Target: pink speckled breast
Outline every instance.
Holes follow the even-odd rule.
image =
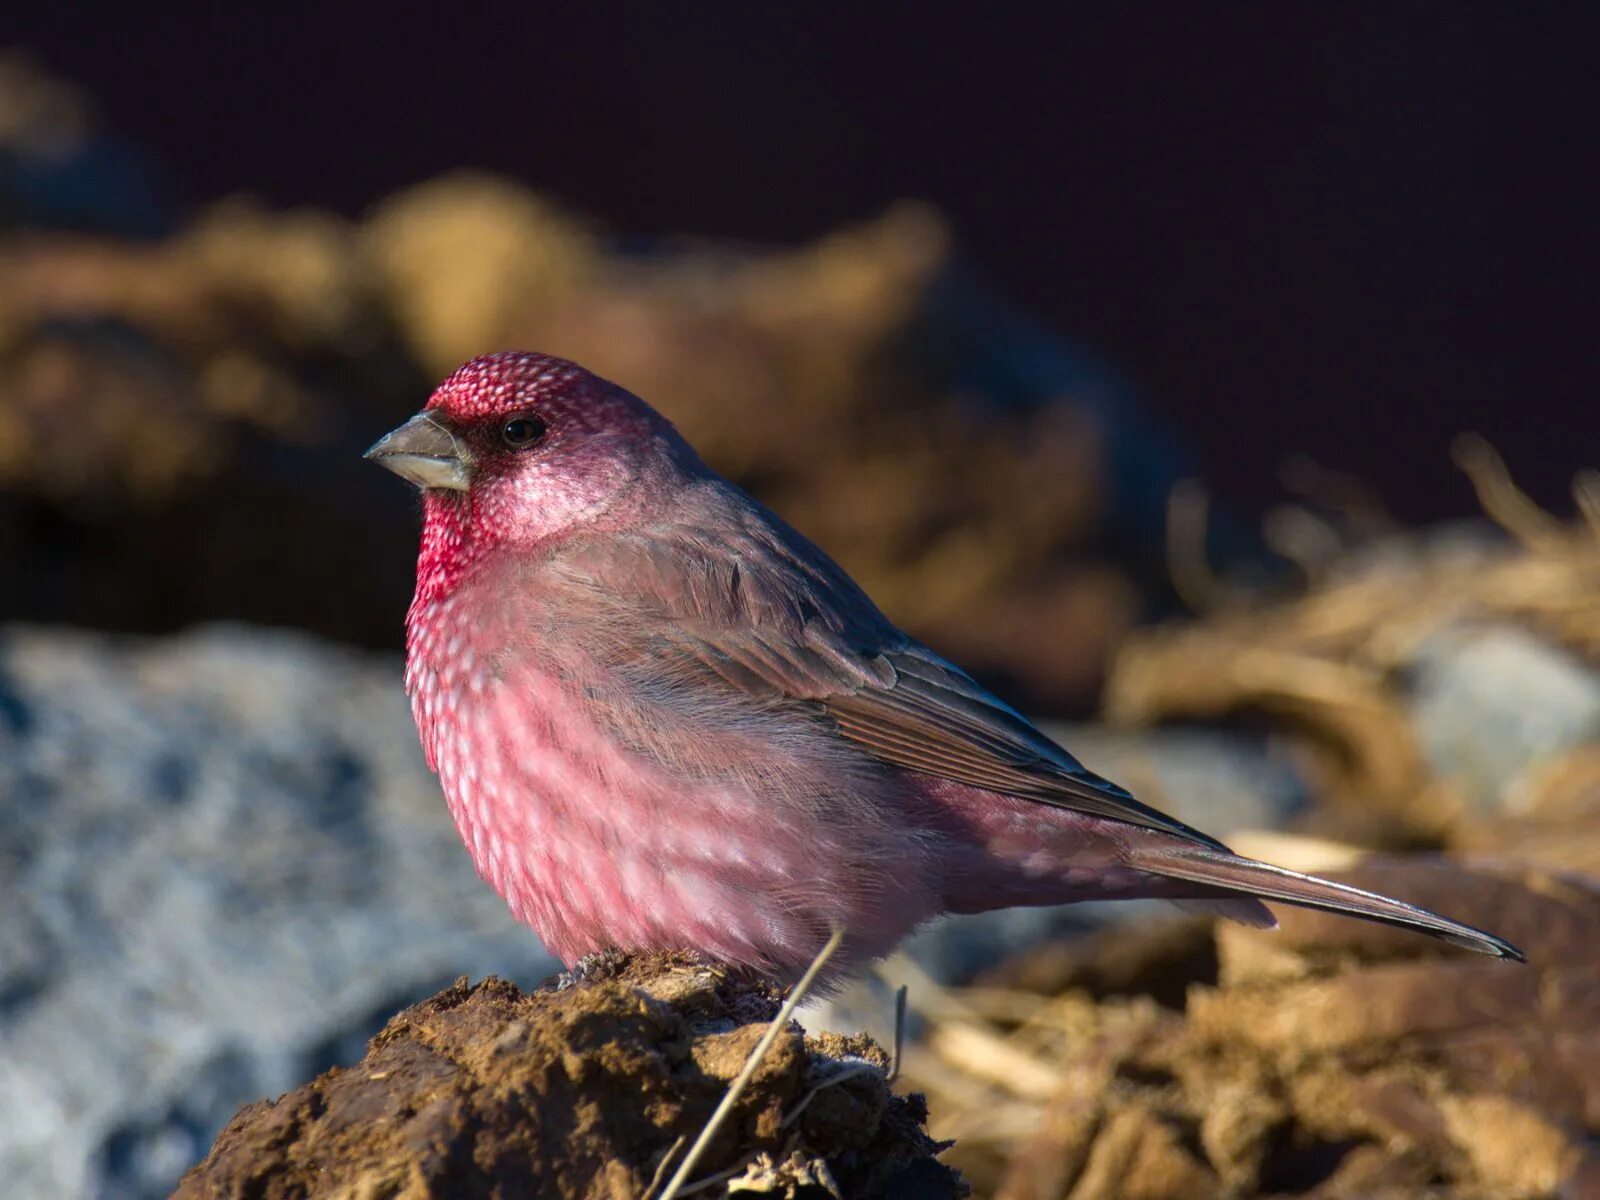
[[[472,652],[472,632],[454,620],[460,600],[453,596],[416,615],[406,683],[429,763],[438,774],[452,815],[478,872],[566,963],[595,950],[694,947],[714,957],[788,970],[807,962],[835,920],[852,930],[853,957],[881,954],[938,908],[932,889],[933,864],[884,838],[876,866],[862,858],[872,849],[849,844],[849,822],[835,822],[838,840],[816,834],[819,809],[839,778],[836,762],[785,751],[782,741],[753,746],[734,728],[695,730],[698,772],[674,771],[629,746],[643,715],[622,713],[603,688],[586,697],[573,694],[572,647],[565,647],[557,671],[548,656],[523,654],[512,674],[499,674],[489,657]],[[818,807],[767,805],[750,778],[776,780],[790,790],[810,770]],[[683,737],[653,715],[653,741]]]

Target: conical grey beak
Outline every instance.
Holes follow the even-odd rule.
[[[422,412],[386,435],[365,452],[364,457],[392,471],[421,489],[467,490],[469,486],[471,463],[461,442],[439,418],[428,412]]]

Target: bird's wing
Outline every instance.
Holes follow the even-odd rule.
[[[1223,848],[1214,839],[1141,802],[1119,786],[1091,772],[1019,714],[958,669],[922,646],[913,643],[901,649],[884,651],[877,657],[892,668],[895,680],[887,686],[862,688],[824,698],[821,704],[843,735],[879,758],[900,767],[942,777],[988,790],[1158,830],[1213,848]]]
[[[991,791],[1165,832],[1208,848],[1226,849],[1212,838],[1137,800],[1123,789],[1091,772],[1018,713],[958,668],[898,631],[838,567],[771,515],[760,510],[761,522],[735,538],[709,537],[701,527],[653,530],[648,538],[613,537],[564,563],[598,596],[623,605],[632,612],[616,648],[630,672],[646,674],[651,684],[670,688],[692,678],[713,677],[747,695],[808,701],[835,724],[840,735],[886,764]]]

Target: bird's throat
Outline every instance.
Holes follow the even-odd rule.
[[[450,596],[478,565],[487,552],[489,541],[478,525],[471,492],[427,490],[423,492],[423,519],[417,567],[416,588],[412,606],[413,613],[436,604]]]

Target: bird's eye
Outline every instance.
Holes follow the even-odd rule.
[[[536,418],[528,417],[520,417],[506,422],[502,428],[501,435],[505,444],[514,449],[527,449],[538,443],[545,433],[545,424]]]

